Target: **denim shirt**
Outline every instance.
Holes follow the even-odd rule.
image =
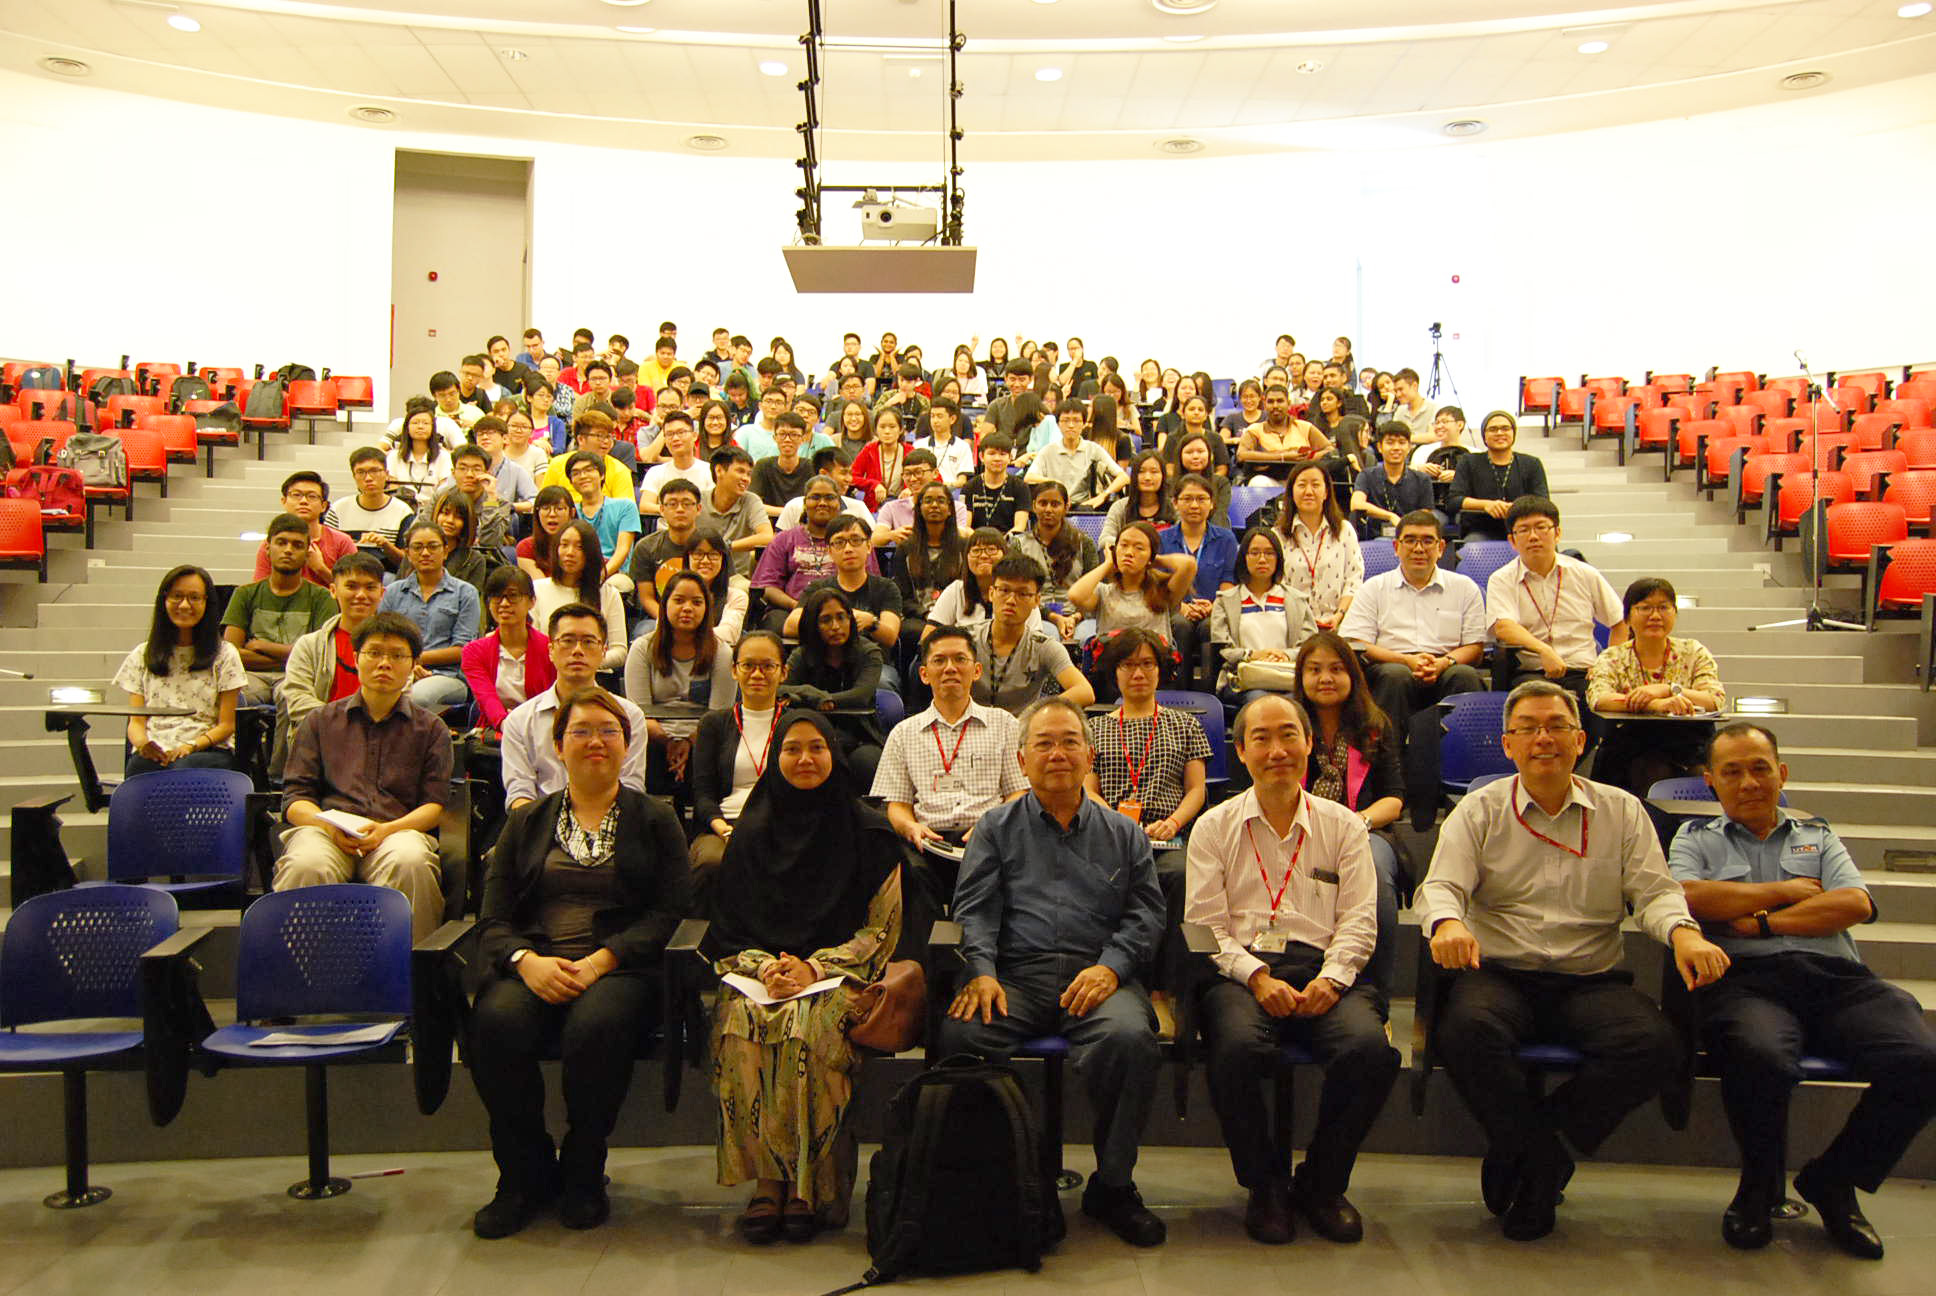
[[[481,608],[478,592],[471,584],[445,572],[428,600],[423,595],[415,570],[408,572],[385,589],[378,611],[399,613],[414,623],[422,634],[424,651],[463,646],[479,635]],[[456,678],[460,673],[460,663],[454,662],[447,665],[427,668],[435,673]]]
[[[1085,797],[1071,828],[1065,831],[1032,792],[983,814],[967,847],[955,893],[953,914],[963,929],[962,955],[971,976],[996,976],[1019,960],[1037,956],[1075,955],[1107,966],[1126,983],[1152,958],[1166,913],[1148,838],[1139,825]]]

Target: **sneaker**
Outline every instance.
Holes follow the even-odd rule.
[[[531,1195],[515,1189],[501,1188],[490,1202],[475,1213],[473,1220],[474,1235],[482,1239],[497,1239],[513,1235],[525,1228],[536,1217],[540,1203]]]
[[[1139,1192],[1133,1184],[1119,1188],[1107,1186],[1096,1176],[1092,1175],[1082,1197],[1082,1212],[1103,1223],[1124,1240],[1136,1246],[1147,1247],[1159,1245],[1164,1242],[1167,1232],[1165,1224],[1145,1206]]]

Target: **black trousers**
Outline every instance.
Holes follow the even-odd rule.
[[[1400,1067],[1400,1057],[1385,1038],[1380,990],[1362,982],[1347,989],[1330,1011],[1316,1018],[1274,1018],[1265,1013],[1247,987],[1220,977],[1202,987],[1203,1027],[1208,1045],[1207,1081],[1238,1183],[1251,1190],[1289,1175],[1289,1164],[1280,1164],[1272,1142],[1263,1085],[1273,1076],[1280,1044],[1295,1043],[1315,1054],[1325,1069],[1317,1120],[1300,1174],[1311,1191],[1324,1197],[1346,1192],[1360,1145],[1382,1109]],[[1301,990],[1320,970],[1324,953],[1308,945],[1292,944],[1283,954],[1264,956],[1272,975]]]
[[[1439,701],[1456,694],[1485,690],[1486,682],[1475,667],[1459,663],[1447,669],[1431,684],[1419,683],[1408,668],[1398,662],[1364,662],[1372,697],[1392,720],[1392,731],[1404,742],[1403,765],[1406,803],[1411,807],[1414,829],[1427,832],[1435,820],[1440,800]]]
[[[1526,971],[1487,965],[1453,978],[1435,1028],[1438,1051],[1457,1090],[1488,1135],[1492,1156],[1517,1162],[1551,1149],[1554,1135],[1561,1135],[1582,1153],[1592,1153],[1629,1112],[1657,1093],[1665,1079],[1674,1074],[1681,1052],[1672,1030],[1654,1002],[1633,987],[1629,975],[1619,972],[1588,976]],[[1542,1098],[1537,1097],[1515,1053],[1529,1043],[1561,1044],[1579,1050],[1586,1059],[1578,1071]]]
[[[1742,1154],[1742,1185],[1776,1201],[1782,1197],[1789,1101],[1800,1078],[1799,1058],[1811,1053],[1846,1061],[1869,1086],[1835,1139],[1816,1161],[1824,1178],[1875,1192],[1912,1140],[1936,1112],[1936,1039],[1914,997],[1877,977],[1860,963],[1807,952],[1790,951],[1735,960],[1724,979],[1698,992],[1704,1038],[1719,1068],[1727,1117]]]
[[[602,1184],[607,1142],[630,1083],[639,1039],[657,1017],[656,985],[645,973],[620,971],[601,978],[572,1003],[554,1006],[539,999],[515,976],[500,977],[485,988],[474,1004],[471,1075],[489,1115],[493,1154],[500,1172],[499,1187],[540,1194],[555,1181],[568,1189]],[[554,1053],[562,1057],[562,1085],[568,1124],[561,1153],[554,1158],[554,1145],[545,1124],[545,1095],[540,1060]]]

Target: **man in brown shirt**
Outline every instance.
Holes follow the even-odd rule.
[[[414,939],[421,940],[441,923],[443,908],[437,841],[431,834],[441,820],[451,769],[451,738],[442,721],[405,696],[422,645],[417,626],[397,613],[378,613],[358,627],[352,638],[360,686],[356,693],[312,712],[296,731],[285,768],[283,810],[289,825],[274,872],[274,890],[359,880],[396,889],[410,898]],[[358,833],[323,817],[326,811],[370,820]]]

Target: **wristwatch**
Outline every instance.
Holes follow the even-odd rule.
[[[515,967],[521,959],[533,951],[528,947],[521,947],[510,954],[507,960],[507,966]]]
[[[1684,685],[1677,682],[1670,685],[1670,696],[1681,696],[1685,691]]]
[[[1773,933],[1769,919],[1770,910],[1762,909],[1757,911],[1752,915],[1756,920],[1759,930],[1759,935],[1764,938],[1772,937]]]

